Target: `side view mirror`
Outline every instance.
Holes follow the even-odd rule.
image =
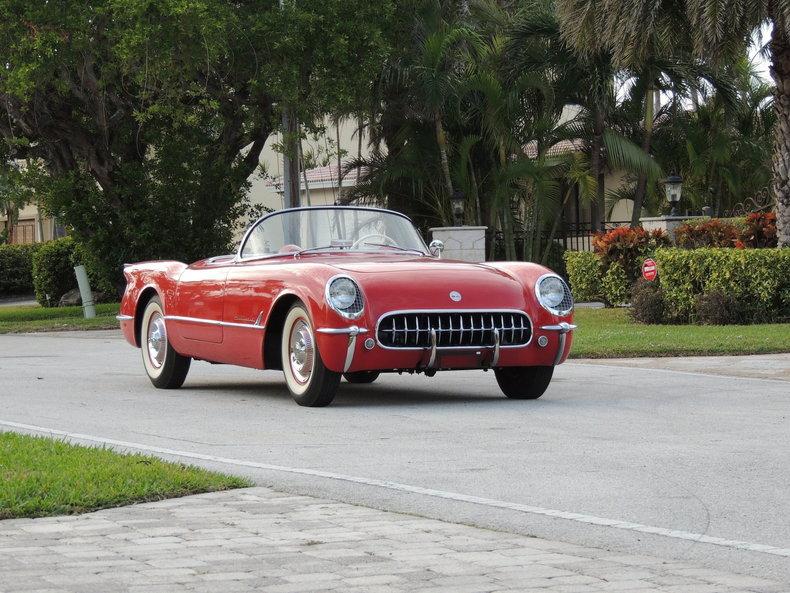
[[[429,246],[429,250],[431,254],[435,257],[440,258],[442,253],[444,249],[444,245],[443,241],[439,240],[432,240]]]

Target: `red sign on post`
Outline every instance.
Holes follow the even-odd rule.
[[[642,275],[645,280],[653,282],[657,277],[657,264],[653,259],[649,258],[643,262],[642,267]]]

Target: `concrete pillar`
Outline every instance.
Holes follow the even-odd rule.
[[[485,261],[485,234],[488,227],[482,226],[461,226],[459,227],[436,227],[430,229],[433,240],[441,240],[444,244],[444,250],[441,258],[475,262]]]
[[[697,216],[660,216],[658,217],[646,217],[640,218],[640,222],[646,231],[652,231],[658,229],[664,230],[669,236],[674,243],[675,237],[675,229],[682,224],[688,221],[705,217]]]

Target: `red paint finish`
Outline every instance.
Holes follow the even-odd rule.
[[[415,369],[425,365],[427,351],[384,349],[377,344],[369,351],[362,346],[366,338],[376,339],[376,323],[381,316],[395,310],[512,309],[526,312],[532,322],[533,337],[527,347],[501,348],[498,366],[554,365],[560,339],[557,330],[544,330],[540,327],[572,321],[572,314],[560,318],[542,307],[535,296],[535,281],[550,270],[536,264],[516,262],[465,263],[383,250],[379,253],[327,252],[304,253],[297,258],[290,254],[240,262],[231,257],[207,259],[188,266],[178,262],[151,262],[126,266],[127,288],[121,304],[121,325],[128,342],[140,346],[134,328],[149,294],[158,294],[162,299],[170,342],[180,354],[200,359],[263,369],[278,367],[278,360],[265,360],[267,337],[275,342],[273,351],[280,352],[280,308],[298,300],[308,306],[314,329],[359,327],[368,330],[357,337],[350,371]],[[363,294],[365,306],[362,317],[350,322],[328,306],[324,297],[327,280],[341,273],[354,279]],[[314,334],[323,363],[332,371],[343,372],[350,336],[319,333]],[[473,352],[459,353],[439,350],[441,368],[479,368],[486,358]],[[560,362],[565,360],[571,347],[572,333],[568,335]],[[549,338],[545,348],[537,345],[540,335]],[[462,293],[459,303],[449,297],[451,291]]]

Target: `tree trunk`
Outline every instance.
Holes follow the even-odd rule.
[[[778,244],[781,247],[790,247],[790,42],[784,32],[782,26],[775,22],[770,43],[772,56],[771,73],[776,85],[774,105],[777,118],[775,130],[775,138],[772,168],[773,172],[773,192],[776,203]]]
[[[453,192],[453,188],[450,174],[449,163],[447,152],[447,145],[446,134],[442,122],[441,115],[437,112],[435,115],[435,124],[436,138],[439,149],[442,170],[444,178],[444,182],[448,193],[448,198],[452,196]]]
[[[605,189],[603,181],[603,165],[602,152],[604,125],[603,113],[596,109],[593,115],[594,120],[593,125],[593,135],[591,145],[590,167],[596,181],[596,197],[592,205],[591,212],[591,227],[593,231],[601,230],[605,230]]]
[[[644,132],[642,147],[645,153],[649,154],[652,138],[654,119],[654,98],[657,94],[651,83],[646,90],[645,101]],[[647,187],[647,176],[643,173],[639,173],[635,190],[633,207],[631,219],[631,228],[638,226],[645,195]]]
[[[358,118],[357,141],[357,162],[359,163],[361,161],[362,149],[363,123],[364,125],[363,119],[361,113]],[[360,181],[361,169],[361,165],[358,164],[356,174],[356,184],[358,185]]]

